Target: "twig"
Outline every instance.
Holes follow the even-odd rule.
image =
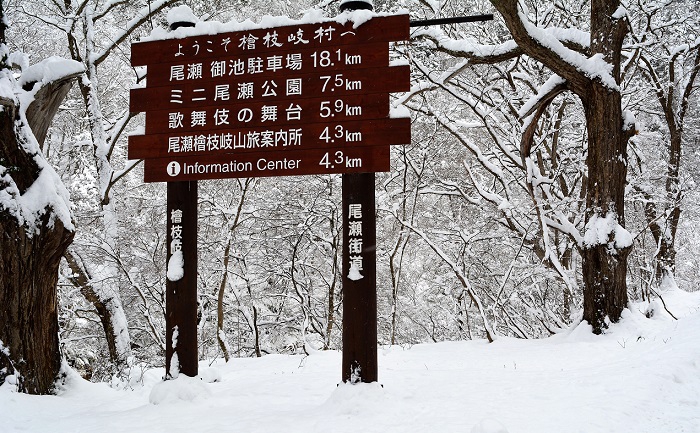
[[[664,308],[668,314],[676,320],[678,320],[678,318],[670,312],[665,303],[665,302],[659,293],[650,286],[649,285],[649,289],[657,296],[658,296],[661,301]]]

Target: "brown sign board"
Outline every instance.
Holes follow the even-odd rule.
[[[161,87],[132,89],[130,97],[130,112],[166,110],[232,104],[251,103],[304,98],[327,97],[376,93],[389,93],[410,90],[410,68],[407,64],[399,66],[353,70],[340,72],[293,75],[277,78],[261,77],[243,81],[234,80],[181,86],[174,88]]]
[[[163,158],[145,159],[144,164],[144,182],[174,182],[178,181],[256,177],[290,176],[341,173],[354,173],[390,171],[390,146],[355,147],[339,149],[322,149],[294,150],[274,153],[266,152],[245,153],[237,155],[231,154],[195,156],[183,158]]]
[[[389,170],[389,145],[410,143],[410,118],[389,118],[389,93],[410,90],[410,69],[408,65],[390,67],[388,42],[409,39],[409,15],[373,17],[362,23],[327,21],[318,23],[254,29],[132,44],[132,65],[148,67],[147,88],[131,89],[130,111],[146,113],[145,135],[129,137],[129,159],[145,159],[145,182],[173,182],[223,178],[339,173],[368,173]],[[197,28],[179,33],[197,32]]]
[[[411,123],[409,118],[386,118],[336,123],[317,123],[289,126],[225,129],[200,133],[136,135],[129,137],[128,159],[142,159],[176,157],[187,157],[195,155],[207,155],[207,156],[255,152],[262,153],[274,153],[295,150],[361,147],[410,143]]]
[[[194,62],[183,60],[175,64],[148,64],[147,87],[177,87],[188,84],[209,83],[213,81],[241,80],[246,81],[256,78],[294,74],[321,73],[333,71],[379,67],[386,67],[389,63],[389,44],[380,42],[357,46],[351,45],[336,47],[321,50],[307,49],[283,53],[273,51],[265,55],[253,55],[234,57],[223,57]]]
[[[159,63],[174,64],[184,59],[188,62],[225,57],[243,56],[254,53],[283,52],[297,50],[303,48],[322,48],[331,46],[407,40],[410,36],[409,25],[409,15],[377,16],[356,27],[354,22],[341,23],[334,21],[329,21],[312,24],[289,25],[272,28],[262,28],[209,35],[200,35],[174,39],[141,42],[132,44],[131,66],[153,65]]]
[[[375,93],[371,94],[301,99],[289,101],[275,99],[268,102],[260,102],[241,104],[222,104],[218,106],[207,106],[184,110],[147,111],[145,130],[145,134],[168,134],[199,133],[233,128],[272,127],[283,125],[297,127],[301,124],[324,122],[338,122],[359,120],[388,118],[390,113],[389,93]]]

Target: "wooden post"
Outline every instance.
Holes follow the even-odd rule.
[[[376,228],[375,205],[375,173],[360,173],[358,174],[344,174],[342,180],[343,234],[342,272],[343,302],[343,328],[342,381],[351,383],[364,382],[376,382],[378,378],[377,349],[377,305],[376,282]],[[340,11],[359,9],[373,10],[372,4],[364,1],[355,0],[341,4]]]
[[[166,377],[173,378],[179,373],[191,376],[198,376],[197,310],[197,181],[167,182],[167,231],[168,271],[166,287]]]
[[[197,213],[198,185],[196,181],[183,181],[181,182],[167,182],[167,263],[166,298],[166,379],[176,378],[179,373],[194,377],[198,375],[197,310]],[[171,30],[181,27],[194,26],[194,23],[179,22],[172,25]]]
[[[377,351],[377,305],[376,282],[376,228],[375,205],[375,173],[343,174],[342,190],[343,222],[343,339],[342,378],[344,382],[376,382],[378,378]]]

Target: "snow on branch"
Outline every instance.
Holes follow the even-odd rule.
[[[146,22],[153,16],[165,8],[175,3],[178,0],[157,0],[140,9],[134,17],[129,21],[124,29],[114,37],[113,42],[105,48],[98,52],[91,53],[90,58],[91,63],[98,65],[107,58],[114,48],[120,44],[129,37],[132,33]],[[98,14],[95,19],[102,16],[102,14]],[[110,2],[113,3],[121,3],[119,2]],[[103,9],[108,11],[108,8]]]
[[[428,27],[414,31],[411,36],[412,39],[426,39],[432,41],[439,50],[459,58],[467,58],[471,64],[488,64],[497,63],[503,61],[522,55],[523,51],[517,45],[513,39],[497,45],[484,45],[471,38],[458,40],[450,38],[440,29],[436,27]]]
[[[586,225],[583,240],[584,247],[592,248],[598,245],[605,245],[612,251],[622,250],[631,248],[633,243],[633,237],[626,229],[619,224],[619,218],[616,212],[609,212],[603,216],[598,213],[594,213],[589,219]]]
[[[573,293],[576,283],[570,277],[561,263],[557,254],[556,246],[551,245],[550,227],[545,216],[545,204],[539,199],[535,189],[531,187],[531,196],[534,202],[541,232],[541,237],[544,249],[544,254],[543,261],[549,261],[560,276],[569,290]],[[527,157],[526,162],[528,169],[528,174],[534,170],[534,163],[530,157]]]
[[[434,43],[439,51],[447,53],[455,57],[468,59],[470,64],[492,64],[511,59],[525,54],[524,50],[512,39],[499,44],[489,45],[481,44],[474,38],[454,39],[445,34],[443,30],[438,27],[427,27],[415,31],[411,34],[412,39],[426,39]],[[590,45],[590,33],[575,29],[554,27],[540,30],[550,39],[557,40],[562,46],[579,53],[586,53]]]
[[[605,86],[615,91],[619,91],[619,87],[613,75],[613,68],[600,53],[590,57],[574,49],[567,47],[567,43],[575,42],[582,49],[588,46],[591,41],[586,41],[585,33],[580,31],[564,31],[560,29],[542,29],[529,21],[527,8],[522,2],[515,0],[505,0],[493,3],[503,17],[513,37],[526,54],[542,63],[550,69],[563,77],[572,84],[577,92],[584,93],[590,81],[597,80]]]
[[[98,20],[102,18],[107,15],[110,11],[119,6],[130,3],[130,0],[113,0],[105,2],[105,3],[100,10],[96,11],[93,17],[94,20]]]
[[[65,87],[66,82],[82,74],[85,68],[80,63],[55,57],[51,57],[35,65],[24,68],[18,80],[11,71],[6,69],[0,71],[0,96],[3,100],[3,111],[10,113],[18,111],[19,119],[15,121],[13,130],[15,142],[8,140],[2,146],[18,146],[27,157],[26,161],[30,166],[14,167],[11,161],[7,166],[0,165],[0,208],[16,219],[18,223],[28,228],[28,233],[38,233],[45,216],[49,214],[48,225],[52,226],[57,218],[67,230],[74,230],[71,215],[69,194],[59,177],[46,160],[40,150],[40,144],[31,128],[30,118],[39,118],[43,121],[51,121],[54,113],[43,99],[51,97],[42,94],[40,100],[35,99],[41,90],[57,83]],[[17,184],[15,170],[28,170],[37,173],[29,185]],[[34,114],[28,116],[29,107],[35,108]],[[9,147],[6,151],[13,152]]]
[[[518,112],[518,116],[521,118],[525,118],[534,112],[537,107],[552,99],[564,89],[560,88],[567,82],[563,78],[555,74],[553,74],[540,88],[537,94],[533,96],[522,106]],[[527,121],[525,127],[528,123]]]
[[[529,115],[524,121],[523,130],[521,141],[521,157],[523,161],[523,166],[527,167],[526,159],[530,158],[530,154],[538,121],[554,98],[568,89],[568,85],[567,81],[556,75],[552,75],[541,88],[537,95],[533,97],[523,106],[519,112],[520,116]],[[532,173],[528,172],[528,182],[532,181]]]

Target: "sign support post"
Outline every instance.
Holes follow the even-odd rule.
[[[166,379],[173,379],[180,373],[193,377],[198,375],[197,310],[197,238],[198,185],[196,181],[181,181],[179,182],[167,182],[167,249],[166,308]],[[195,23],[179,22],[172,25],[171,30],[181,27],[192,27]]]
[[[376,278],[376,232],[375,199],[375,173],[355,173],[342,175],[343,237],[342,267],[343,309],[342,336],[343,345],[342,360],[342,380],[349,383],[368,382],[376,382],[378,378],[377,345],[377,301]],[[341,12],[360,9],[373,10],[373,5],[368,2],[355,0],[342,3],[340,7]]]
[[[375,201],[375,173],[360,173],[358,174],[344,174],[342,180],[343,234],[342,273],[343,306],[342,339],[343,343],[342,358],[342,381],[351,383],[364,382],[376,382],[378,378],[377,349],[377,302],[376,279],[376,232]]]
[[[197,211],[198,186],[197,181],[167,182],[167,237],[168,269],[166,287],[166,378],[174,378],[180,373],[193,377],[198,375],[197,312]]]

